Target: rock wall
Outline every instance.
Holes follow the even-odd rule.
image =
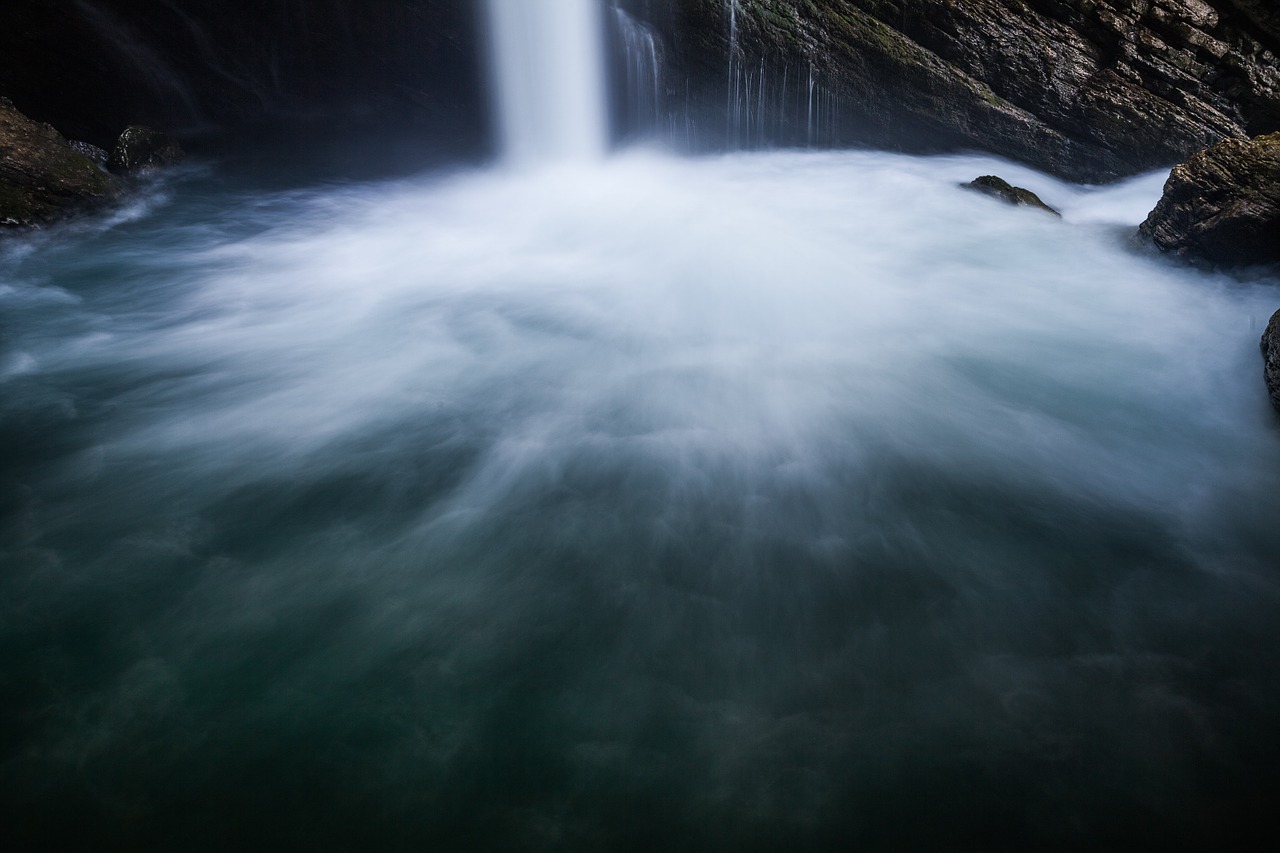
[[[169,129],[188,138],[234,136],[245,129],[290,127],[307,134],[327,134],[358,126],[417,128],[460,150],[482,146],[487,119],[479,70],[476,4],[468,0],[58,0],[5,0],[0,17],[0,90],[28,114],[73,136],[107,148],[126,125],[138,123]]]
[[[760,142],[882,145],[917,150],[972,148],[1003,154],[1078,180],[1107,180],[1175,163],[1218,140],[1280,130],[1280,42],[1278,16],[1267,0],[1060,0],[628,0],[633,13],[650,19],[667,37],[671,110],[689,115],[707,141],[739,139],[744,88],[748,122],[758,122]],[[811,74],[818,92],[818,128],[814,128]]]

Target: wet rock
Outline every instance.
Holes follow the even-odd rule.
[[[169,135],[145,126],[134,125],[127,128],[120,136],[107,161],[108,168],[113,172],[121,174],[137,174],[143,171],[175,165],[183,160],[185,155],[179,143]]]
[[[998,176],[989,175],[980,177],[963,186],[1002,200],[1009,204],[1023,206],[1035,207],[1058,216],[1062,215],[1058,211],[1046,204],[1034,193],[1024,188],[1013,186]]]
[[[33,121],[18,110],[7,99],[0,99],[0,226],[32,226],[50,222],[70,212],[100,204],[117,194],[116,181],[99,169],[92,160],[72,149],[66,140],[51,126]]]
[[[1229,5],[1236,8],[1251,22],[1275,38],[1280,40],[1280,10],[1273,0],[1229,0]]]
[[[89,159],[100,166],[105,167],[109,156],[107,151],[90,143],[78,140],[70,140],[68,144],[73,150]]]
[[[1271,400],[1276,409],[1280,413],[1280,310],[1273,315],[1261,341],[1261,347],[1265,363],[1264,376]]]
[[[1163,197],[1139,230],[1162,250],[1194,262],[1205,262],[1225,266],[1280,264],[1280,132],[1250,140],[1228,140],[1202,151],[1173,170],[1165,186]]]
[[[763,143],[842,144],[864,143],[915,150],[978,149],[1017,159],[1071,180],[1099,182],[1167,166],[1219,141],[1280,130],[1280,30],[1272,0],[1064,0],[1055,3],[996,0],[830,0],[819,3],[778,0],[622,0],[668,34],[673,110],[695,99],[693,120],[705,128],[714,112],[761,116],[747,131],[765,130]],[[726,10],[735,9],[735,38],[729,39]],[[727,134],[733,142],[736,120],[729,118]]]

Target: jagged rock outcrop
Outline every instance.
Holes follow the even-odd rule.
[[[766,0],[626,0],[639,15],[649,15],[667,35],[676,81],[667,85],[678,105],[696,100],[693,111],[713,116],[716,101],[731,100],[721,131],[732,138],[735,119],[744,109],[774,142],[871,143],[917,149],[973,148],[1010,156],[1075,180],[1107,180],[1176,162],[1221,139],[1280,130],[1280,74],[1276,67],[1280,41],[1273,4],[1259,0],[966,0],[827,0],[820,2]],[[726,19],[733,13],[733,38]]]
[[[1056,216],[1061,215],[1058,211],[1046,204],[1034,193],[1024,188],[1014,186],[998,176],[988,175],[977,178],[964,187],[999,199],[1010,205],[1034,207],[1048,212]]]
[[[1264,360],[1264,376],[1272,404],[1280,413],[1280,310],[1273,316],[1260,342]]]
[[[1172,170],[1161,200],[1139,229],[1161,249],[1191,261],[1204,261],[1225,266],[1280,263],[1280,132],[1250,140],[1231,139],[1202,151]]]
[[[166,134],[145,126],[134,125],[127,128],[121,135],[106,162],[107,167],[113,172],[124,174],[137,174],[149,170],[175,165],[184,159],[185,154],[178,141]]]
[[[69,212],[100,204],[114,197],[117,191],[114,180],[89,159],[72,149],[66,140],[51,126],[33,121],[21,113],[6,99],[0,98],[0,226],[29,226],[47,223]]]

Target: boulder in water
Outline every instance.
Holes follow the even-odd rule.
[[[1046,211],[1060,217],[1059,212],[1046,204],[1034,193],[1024,188],[1013,186],[998,176],[988,175],[977,178],[970,183],[963,186],[1000,199],[1012,205],[1035,207]]]
[[[1228,266],[1280,264],[1280,132],[1251,139],[1230,139],[1208,148],[1172,170],[1160,201],[1140,228],[1141,232],[1161,249],[1188,260]]]
[[[1264,375],[1272,404],[1280,412],[1280,310],[1273,315],[1261,341],[1261,347],[1265,363]]]
[[[0,98],[0,226],[33,226],[49,222],[73,210],[99,204],[115,196],[118,190],[115,181],[96,166],[94,162],[72,148],[53,127],[32,120],[17,110],[9,100]]]
[[[134,125],[127,128],[120,136],[107,162],[107,166],[112,172],[124,174],[137,174],[147,170],[175,165],[183,160],[185,155],[179,143],[169,135],[142,125]]]

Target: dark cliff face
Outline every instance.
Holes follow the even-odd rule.
[[[875,144],[914,150],[981,149],[1019,159],[1076,180],[1106,180],[1174,163],[1221,139],[1280,130],[1279,17],[1268,2],[1181,0],[966,0],[626,0],[638,16],[648,16],[667,38],[673,108],[694,115],[708,139],[742,137],[745,109],[746,133],[764,143]],[[730,16],[735,19],[736,40],[730,40]]]
[[[324,135],[359,127],[407,127],[426,131],[441,144],[462,151],[483,145],[485,126],[475,4],[469,0],[61,0],[6,0],[0,18],[0,90],[31,116],[56,125],[64,134],[107,147],[128,123],[152,124],[190,137],[233,135],[248,129],[281,128]]]

